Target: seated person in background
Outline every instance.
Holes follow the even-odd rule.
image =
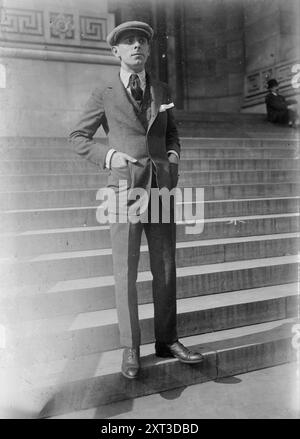
[[[283,124],[287,124],[292,127],[295,127],[299,125],[299,121],[298,112],[299,105],[296,99],[288,100],[278,93],[279,89],[279,85],[276,79],[270,79],[267,84],[268,84],[268,93],[265,99],[267,111],[267,117],[270,122]]]

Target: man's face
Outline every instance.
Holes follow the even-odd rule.
[[[137,72],[137,73],[143,70],[150,53],[150,46],[148,40],[143,32],[129,30],[128,32],[124,32],[119,39],[117,45],[112,47],[112,52],[115,56],[121,60],[121,65],[127,70]]]
[[[279,84],[276,85],[275,85],[271,88],[271,92],[273,92],[278,93],[279,91]]]

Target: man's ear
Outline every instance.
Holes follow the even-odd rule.
[[[118,58],[120,59],[119,50],[118,46],[113,46],[111,50],[113,55]]]

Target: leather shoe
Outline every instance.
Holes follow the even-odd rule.
[[[139,371],[140,365],[140,355],[139,348],[125,348],[123,352],[123,357],[121,369],[121,373],[127,378],[129,379],[133,379],[137,377]]]
[[[161,357],[174,357],[183,363],[194,364],[202,362],[204,358],[201,354],[196,352],[192,352],[181,343],[177,341],[171,344],[167,344],[158,342],[155,343],[156,356]]]

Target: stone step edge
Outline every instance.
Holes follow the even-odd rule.
[[[226,246],[251,242],[272,241],[284,240],[294,238],[300,238],[300,232],[287,232],[268,235],[255,235],[238,237],[222,238],[212,238],[203,240],[187,241],[181,241],[176,243],[176,249],[202,247],[211,247],[223,245]],[[49,253],[31,257],[27,257],[16,259],[13,257],[6,257],[0,258],[0,264],[12,264],[33,263],[38,262],[80,258],[87,257],[108,256],[112,254],[112,247],[100,249],[69,251],[65,252]],[[143,244],[140,248],[141,253],[148,253],[148,244]]]
[[[242,140],[247,141],[258,141],[265,142],[263,141],[272,142],[274,141],[279,142],[283,141],[290,142],[294,142],[298,144],[298,139],[292,139],[288,138],[278,139],[278,137],[272,138],[250,137],[252,138],[246,137],[220,137],[214,138],[216,137],[211,137],[191,136],[193,137],[187,136],[180,136],[180,139],[185,140],[193,139],[200,140],[204,140],[204,141],[208,140],[217,141],[215,140],[230,141],[234,140],[238,141]]]
[[[181,155],[183,150],[200,150],[205,149],[210,147],[216,149],[225,151],[229,149],[250,150],[248,151],[257,150],[279,150],[285,148],[290,151],[298,151],[298,145],[297,140],[287,140],[283,139],[272,141],[277,143],[265,143],[265,140],[251,142],[245,141],[245,144],[241,141],[230,143],[221,144],[221,141],[218,145],[214,139],[212,142],[208,141],[197,143],[200,140],[193,138],[187,138],[181,145]],[[19,147],[19,149],[26,149],[26,147]],[[51,147],[51,150],[57,149],[59,148]],[[60,148],[66,151],[68,148]],[[31,147],[32,149],[37,147]]]
[[[11,210],[7,210],[1,211],[1,214],[27,213],[43,212],[64,211],[83,210],[87,209],[91,209],[96,210],[98,206],[77,206],[65,207],[38,208]],[[286,200],[300,200],[300,196],[294,195],[296,196],[285,196],[287,197],[281,196],[270,197],[248,198],[225,199],[223,200],[204,200],[204,204],[208,204],[217,203],[215,204],[224,203],[229,203],[233,202],[237,203],[246,202],[263,201]]]
[[[185,153],[191,154],[194,151],[221,151],[226,154],[229,151],[246,151],[250,153],[250,156],[240,158],[242,159],[253,159],[252,153],[257,153],[261,152],[266,153],[274,153],[274,151],[288,151],[289,153],[298,152],[298,148],[297,144],[289,146],[283,144],[279,145],[265,145],[261,146],[245,145],[244,146],[238,145],[229,145],[225,146],[204,144],[192,145],[183,146],[181,153],[181,158],[191,159],[190,157],[186,157]],[[44,150],[37,147],[18,146],[18,147],[4,147],[0,145],[0,151],[4,149],[6,156],[6,161],[13,161],[17,160],[26,162],[31,160],[28,156],[22,157],[22,153],[31,153],[38,152],[42,154],[32,158],[32,160],[50,160],[60,156],[63,152],[64,156],[62,160],[69,158],[74,161],[78,160],[88,160],[81,157],[75,153],[72,149],[61,147],[50,147],[50,149],[46,148]],[[21,156],[12,156],[10,159],[9,154],[13,152],[21,154]],[[272,156],[270,157],[264,157],[264,159],[270,158],[271,159],[276,159],[277,157]],[[226,159],[226,157],[221,157],[217,159]],[[53,150],[53,155],[48,153]],[[289,160],[290,157],[283,157]],[[234,159],[236,157],[229,157],[230,158]],[[198,153],[195,157],[199,157]],[[237,156],[236,159],[241,157]],[[206,157],[208,160],[210,157]],[[213,160],[215,157],[211,157]]]
[[[239,138],[207,137],[209,138],[199,137],[179,136],[179,139],[183,148],[196,147],[200,148],[207,145],[210,146],[212,142],[214,147],[221,148],[235,147],[244,148],[278,148],[282,147],[282,144],[288,143],[289,148],[298,147],[298,140],[295,138],[270,138],[266,137],[256,138]],[[64,143],[59,146],[49,144],[49,145],[41,147],[38,145],[32,144],[24,145],[18,144],[17,146],[13,144],[0,144],[0,149],[4,148],[12,150],[19,149],[25,150],[28,149],[36,149],[40,148],[41,150],[49,148],[52,150],[68,151],[73,152],[75,156],[78,156],[73,147],[66,143]],[[198,145],[191,146],[187,144],[198,141]],[[100,144],[100,141],[95,143]],[[106,146],[109,143],[105,142]]]
[[[56,142],[61,141],[67,144],[71,145],[72,144],[68,141],[68,137],[42,137],[20,136],[1,136],[0,140],[12,142],[18,141],[23,139],[27,141],[31,140],[36,143],[40,140],[40,142],[47,141],[47,147],[50,139]],[[250,137],[246,136],[242,137],[233,137],[225,136],[221,137],[199,136],[180,136],[180,139],[190,139],[213,140],[247,140],[245,141],[251,140],[263,140],[266,138],[258,137]],[[107,136],[98,136],[93,139],[98,143],[103,141],[107,141]],[[282,139],[278,139],[278,137],[269,137],[265,139],[268,141],[276,141],[281,140],[290,141],[290,138]],[[286,132],[286,129],[282,130],[279,132]],[[269,126],[264,124],[263,124],[264,127]],[[191,117],[188,114],[187,117]],[[254,133],[255,131],[255,125],[254,127]],[[270,133],[274,133],[271,130]],[[295,138],[294,141],[298,141]],[[224,113],[227,115],[229,113]],[[241,113],[236,113],[239,115]],[[195,122],[193,119],[192,122]],[[275,127],[276,129],[279,127]]]
[[[276,182],[272,182],[238,183],[214,184],[208,185],[206,184],[201,186],[204,190],[208,188],[216,188],[237,187],[239,186],[244,187],[252,187],[256,186],[260,187],[269,185],[270,186],[279,186],[284,184],[295,185],[299,186],[300,185],[299,181],[293,181]],[[75,192],[73,191],[80,192],[85,192],[98,191],[100,187],[93,187],[91,188],[76,188],[54,189],[29,190],[21,191],[14,191],[0,192],[0,195],[29,194],[48,193],[60,193]],[[182,186],[178,186],[179,189],[185,188]],[[237,197],[236,200],[240,200]],[[214,199],[210,201],[215,201]]]
[[[70,233],[98,231],[109,230],[109,226],[102,225],[96,226],[83,226],[71,227],[66,227],[47,229],[30,230],[26,231],[12,232],[0,232],[0,238],[4,238],[9,237],[16,238],[25,236],[46,235],[66,234]],[[295,218],[300,217],[300,212],[294,212],[290,213],[274,214],[258,215],[254,215],[234,217],[224,217],[206,218],[203,220],[197,220],[192,224],[199,223],[225,223],[230,222],[234,223],[255,220],[273,219],[290,218]],[[186,223],[181,221],[176,224],[179,225],[191,225],[191,223]]]
[[[296,172],[300,169],[294,168],[280,169],[276,168],[260,169],[242,169],[208,170],[181,170],[181,175],[194,175],[204,174],[213,175],[234,173],[238,173],[245,174],[245,173],[252,174],[265,173],[263,174],[275,172],[278,173],[283,173]],[[53,173],[31,174],[10,174],[0,175],[1,179],[16,178],[38,178],[57,177],[62,178],[69,177],[73,178],[84,177],[101,177],[108,174],[105,172],[82,172],[72,174],[68,173],[64,174],[62,173]]]
[[[234,160],[277,160],[281,159],[286,160],[298,160],[300,156],[297,149],[293,148],[278,147],[272,148],[271,147],[267,148],[259,147],[261,148],[247,148],[229,147],[221,149],[217,147],[211,148],[202,146],[204,147],[187,147],[181,154],[181,160],[217,160],[221,161]],[[78,162],[77,158],[73,158],[73,153],[69,150],[62,151],[59,147],[57,153],[48,153],[44,154],[39,151],[42,151],[36,148],[29,148],[25,157],[22,154],[27,150],[24,148],[20,149],[14,149],[14,154],[9,158],[9,152],[5,152],[8,162],[21,161],[25,163],[33,161],[52,161],[63,154],[61,161],[69,160],[71,161]],[[281,154],[284,152],[289,152],[288,156]],[[34,155],[33,151],[39,152],[40,154]],[[28,157],[28,153],[32,153],[32,157]],[[202,157],[202,153],[207,156]],[[219,151],[220,155],[216,155]],[[245,156],[245,152],[249,153]],[[84,159],[80,159],[84,163]],[[278,152],[280,155],[276,155]]]
[[[274,365],[296,360],[296,352],[293,348],[291,342],[293,325],[297,323],[296,319],[285,319],[272,322],[257,324],[231,330],[225,330],[212,334],[218,337],[209,341],[210,333],[180,339],[186,346],[203,354],[204,362],[197,365],[186,365],[173,358],[163,359],[155,356],[153,343],[141,346],[141,369],[139,377],[135,380],[130,381],[124,378],[120,372],[122,349],[107,352],[105,356],[100,354],[77,358],[73,361],[67,360],[67,368],[62,361],[60,367],[64,369],[62,374],[58,372],[50,377],[40,378],[33,389],[28,390],[22,386],[26,380],[26,373],[16,380],[14,375],[9,375],[8,380],[13,381],[18,390],[16,400],[18,404],[27,408],[31,408],[33,417],[44,417],[93,407],[184,386],[234,375]],[[71,376],[75,369],[86,370],[84,364],[92,364],[94,373],[87,376]],[[6,401],[10,399],[9,395],[3,395]],[[101,358],[103,366],[99,364]],[[45,366],[52,366],[54,362]]]
[[[184,142],[186,140],[196,140],[202,142],[208,141],[219,142],[228,142],[232,141],[234,142],[238,142],[242,141],[247,142],[285,142],[298,143],[295,132],[295,136],[287,137],[258,137],[223,137],[225,136],[219,137],[196,136],[179,135],[179,140]],[[61,146],[51,146],[53,148],[61,149],[63,144],[65,147],[69,147],[69,149],[74,150],[73,146],[67,139],[61,138]],[[19,147],[25,148],[28,147],[41,147],[34,138],[31,145],[20,145]],[[103,142],[108,145],[107,137],[99,138],[99,137],[94,139],[98,145]],[[8,140],[10,141],[2,146],[9,147],[14,147],[16,143],[15,140]],[[46,146],[49,147],[51,145],[51,141],[49,141]],[[186,122],[190,122],[194,124],[197,121],[184,121]],[[58,140],[53,139],[55,140],[52,142],[58,144]],[[268,134],[272,134],[269,131]],[[0,140],[1,143],[1,137]]]
[[[240,270],[246,270],[264,267],[279,267],[285,265],[289,265],[300,264],[300,259],[298,255],[279,256],[268,258],[253,259],[240,261],[223,262],[215,264],[211,264],[188,267],[177,267],[177,278],[193,276],[200,276],[204,274],[222,273]],[[1,291],[1,297],[16,297],[24,295],[27,297],[32,295],[43,294],[55,294],[72,291],[77,291],[105,287],[113,287],[115,283],[113,275],[100,276],[65,280],[48,284],[43,287],[47,289],[46,293],[42,290],[40,285],[31,285],[19,287],[6,288]],[[138,272],[137,283],[152,282],[152,276],[150,271]]]
[[[79,157],[73,158],[65,158],[61,159],[55,158],[43,158],[21,159],[1,160],[1,166],[5,167],[6,164],[19,164],[23,163],[25,164],[38,162],[45,163],[65,163],[63,162],[71,163],[82,164],[86,163],[88,166],[96,168],[97,165],[84,159]],[[282,162],[289,161],[295,161],[295,158],[286,158],[266,157],[261,159],[249,157],[247,158],[243,157],[238,159],[230,157],[228,158],[218,158],[214,157],[210,158],[204,157],[206,158],[198,158],[199,163],[201,161],[207,162],[211,161],[213,162],[222,161],[240,161],[244,162],[249,161],[255,161],[259,162],[264,161],[278,161]],[[190,162],[195,160],[188,157],[180,157],[180,162]],[[186,147],[183,152],[187,149]]]
[[[223,348],[228,349],[229,345],[237,338],[243,347],[244,341],[242,337],[252,336],[258,334],[260,336],[262,331],[277,328],[286,323],[294,323],[298,318],[289,318],[287,319],[278,320],[251,325],[194,335],[180,338],[180,340],[189,348],[196,346],[200,346],[203,353],[211,351],[211,344],[216,345],[223,342],[228,346]],[[76,379],[88,378],[91,376],[80,375],[80,372],[84,372],[84,368],[79,366],[86,360],[95,358],[99,358],[104,365],[98,363],[96,373],[100,375],[105,374],[105,370],[109,373],[116,373],[120,372],[121,356],[124,348],[120,348],[100,353],[95,353],[79,356],[72,359],[67,359],[75,366],[71,368],[77,375]],[[42,378],[49,375],[49,369],[52,370],[52,381],[56,375],[66,362],[66,359],[54,360],[27,365],[25,369],[32,372],[34,376]],[[140,345],[141,360],[147,365],[148,361],[144,358],[154,353],[154,342]],[[15,371],[21,371],[18,364],[13,363],[6,363],[10,367]],[[156,362],[169,363],[173,363],[178,361],[172,358],[166,359],[161,359]],[[104,364],[108,362],[108,367]],[[75,380],[72,377],[71,381]]]
[[[200,347],[201,353],[210,352],[214,349],[210,346],[213,345],[217,348],[217,344],[224,343],[223,349],[228,349],[233,341],[237,340],[241,347],[245,345],[243,337],[258,335],[259,339],[262,331],[277,328],[286,323],[294,323],[298,318],[290,318],[286,319],[278,320],[251,325],[228,329],[185,337],[179,339],[189,348]],[[99,369],[95,372],[100,375],[120,372],[121,356],[124,348],[121,348],[109,351],[106,351],[101,354],[101,360],[104,364],[108,362],[108,366],[97,364]],[[43,376],[45,373],[46,365],[52,363],[56,368],[67,361],[64,359],[60,360],[53,360],[47,363],[39,363],[35,366],[28,366],[38,372],[35,376]],[[144,358],[154,353],[154,343],[153,343],[141,344],[140,349],[141,359],[145,366],[149,365],[150,361]],[[100,353],[94,353],[71,359],[71,363],[80,363],[84,358],[100,357]],[[173,358],[165,359],[161,358],[157,363],[173,363],[179,361]],[[78,377],[81,379],[84,377]]]
[[[25,340],[31,337],[40,337],[71,333],[75,331],[118,325],[117,312],[116,308],[93,311],[40,319],[18,322],[15,324],[7,321],[4,327],[9,337]],[[208,311],[212,309],[224,308],[230,308],[238,305],[263,302],[267,301],[293,297],[298,297],[300,302],[300,295],[297,282],[288,284],[234,291],[204,296],[196,296],[185,298],[177,299],[177,314],[178,316],[195,312]],[[153,302],[143,304],[138,305],[140,322],[153,319]]]

